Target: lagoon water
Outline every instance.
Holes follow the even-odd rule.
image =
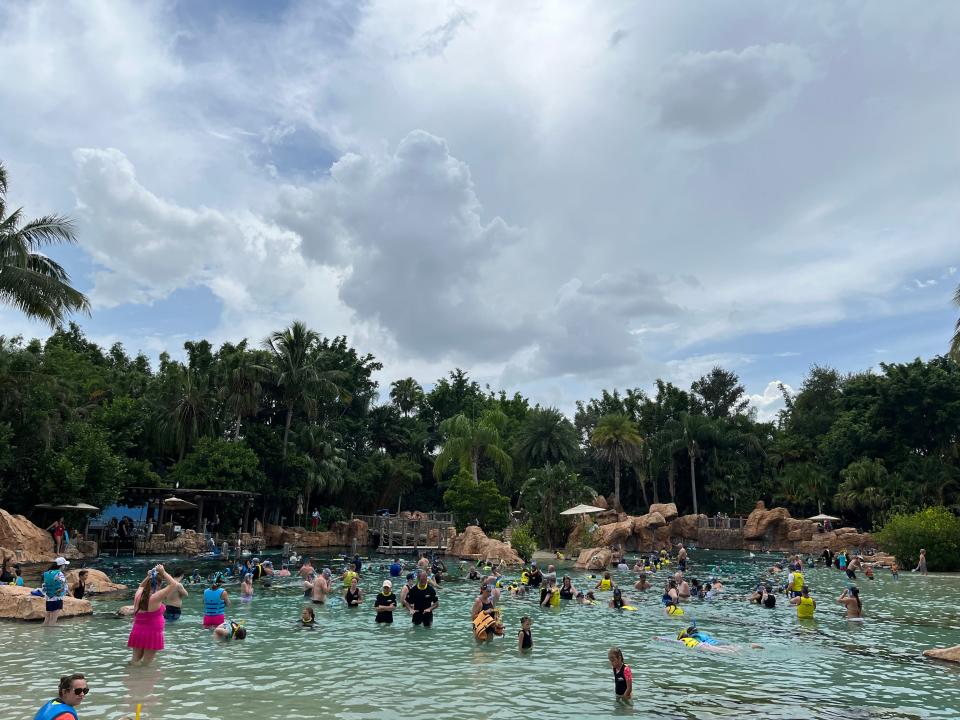
[[[432,629],[413,628],[406,614],[398,612],[394,626],[375,626],[370,605],[386,573],[376,558],[364,573],[365,608],[349,609],[337,598],[318,608],[318,629],[300,630],[297,620],[304,603],[298,578],[278,579],[269,590],[257,586],[254,601],[239,604],[237,586],[227,586],[235,602],[228,617],[244,621],[250,635],[243,642],[217,643],[201,627],[200,587],[185,600],[182,620],[167,624],[166,646],[152,667],[127,668],[130,621],[112,616],[130,597],[94,601],[95,614],[48,629],[35,624],[7,623],[0,626],[0,715],[6,720],[30,720],[41,704],[53,696],[59,675],[84,671],[92,689],[80,708],[81,719],[132,717],[137,702],[142,704],[144,720],[255,720],[294,718],[453,720],[577,717],[758,718],[955,718],[960,716],[960,668],[922,659],[922,649],[960,644],[960,576],[902,574],[898,582],[882,569],[874,581],[859,578],[867,622],[848,624],[835,600],[847,581],[837,570],[817,569],[806,572],[819,606],[815,621],[802,626],[782,597],[773,611],[730,598],[748,593],[776,556],[694,551],[689,576],[705,578],[717,574],[726,581],[726,600],[687,603],[685,619],[666,617],[660,605],[662,571],[646,594],[633,592],[634,572],[615,576],[639,610],[627,612],[568,604],[557,610],[539,610],[535,598],[503,598],[506,637],[478,648],[470,632],[469,611],[478,583],[454,578],[442,586],[441,603]],[[709,634],[736,643],[760,642],[765,648],[720,656],[654,640],[657,635],[674,635],[691,616]],[[633,708],[616,705],[606,650],[620,645],[635,676]],[[135,583],[156,557],[145,561],[124,559],[116,570],[109,559],[97,565],[122,582]],[[534,651],[522,657],[516,650],[516,633],[523,614],[533,617]],[[590,574],[569,571],[577,588],[587,588]]]

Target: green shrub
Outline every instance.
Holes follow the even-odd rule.
[[[537,549],[537,543],[533,533],[530,522],[529,521],[515,527],[512,531],[511,536],[511,545],[518,555],[526,561],[531,561],[534,553]]]
[[[905,568],[913,568],[918,561],[920,548],[926,548],[927,565],[930,570],[951,571],[960,569],[960,519],[944,507],[929,507],[915,513],[894,515],[876,535],[881,548],[894,555]]]

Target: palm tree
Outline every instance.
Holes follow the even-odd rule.
[[[390,397],[392,402],[400,411],[404,416],[408,416],[411,411],[415,409],[424,397],[423,389],[419,383],[412,377],[395,380],[391,385]]]
[[[70,278],[64,268],[42,252],[43,248],[53,245],[75,243],[75,227],[70,219],[57,215],[50,215],[31,220],[24,220],[21,207],[6,215],[7,176],[4,166],[0,163],[0,301],[18,308],[29,318],[42,320],[53,327],[60,326],[67,314],[75,312],[90,313],[89,299],[70,285]]]
[[[237,441],[240,437],[243,418],[254,415],[258,411],[262,394],[261,379],[263,375],[262,368],[254,363],[252,355],[247,349],[247,340],[245,339],[234,347],[230,347],[223,363],[223,377],[221,381],[220,396],[227,411],[233,419],[233,439]]]
[[[664,432],[670,440],[669,445],[672,451],[679,449],[686,449],[689,461],[693,514],[698,514],[698,500],[696,482],[696,460],[702,456],[707,446],[717,444],[720,437],[720,433],[714,421],[705,416],[681,412],[678,419],[668,420],[664,426]]]
[[[288,328],[272,333],[264,342],[264,347],[273,353],[274,364],[273,373],[275,383],[281,391],[282,400],[286,409],[283,442],[283,458],[287,456],[290,432],[294,413],[298,406],[303,405],[309,416],[316,412],[316,395],[331,399],[338,399],[344,395],[336,383],[345,376],[342,371],[322,370],[319,366],[319,355],[316,349],[320,342],[320,335],[300,321],[296,321]]]
[[[591,442],[598,456],[603,460],[614,465],[614,505],[617,510],[622,510],[620,499],[621,464],[625,462],[630,463],[638,461],[641,457],[641,449],[644,442],[634,422],[625,414],[609,414],[600,418],[591,436]]]
[[[175,388],[172,405],[160,419],[160,427],[164,434],[172,438],[178,452],[178,462],[183,460],[186,452],[200,437],[211,432],[214,423],[212,394],[206,377],[195,370],[180,365],[177,371]]]
[[[479,484],[478,469],[481,456],[485,457],[506,475],[512,473],[512,462],[510,457],[501,447],[501,432],[506,422],[506,417],[500,410],[488,410],[482,414],[478,420],[474,421],[462,414],[444,420],[439,427],[440,433],[444,440],[443,447],[434,462],[434,474],[438,481],[455,460],[463,471],[469,467],[474,483]]]
[[[578,436],[575,427],[558,409],[537,407],[530,412],[520,429],[515,450],[517,456],[529,467],[540,467],[545,465],[571,461],[576,454],[578,446]]]
[[[955,332],[952,338],[950,352],[951,356],[955,361],[960,362],[960,319],[958,319],[955,328]],[[958,285],[954,295],[953,302],[960,308],[960,285]],[[2,206],[0,206],[0,215],[2,215]]]
[[[303,492],[305,507],[309,507],[312,493],[316,491],[332,494],[340,493],[344,486],[344,471],[346,467],[343,450],[338,446],[337,437],[314,424],[304,426],[297,437],[297,443],[307,462],[306,475],[306,482]]]

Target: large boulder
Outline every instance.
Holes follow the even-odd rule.
[[[128,589],[126,585],[112,582],[110,578],[106,574],[99,570],[91,568],[86,568],[87,577],[86,582],[86,593],[92,595],[124,591]],[[72,593],[78,582],[79,569],[67,571],[66,577],[71,593]]]
[[[643,529],[652,530],[666,526],[667,522],[662,514],[658,512],[651,512],[637,518],[636,517],[637,525]]]
[[[289,527],[267,526],[266,530],[268,543],[275,546],[289,543],[293,547],[306,550],[334,548],[341,547],[351,547],[355,538],[359,546],[367,546],[369,542],[368,524],[364,521],[357,519],[347,521],[334,522],[328,531],[314,532],[297,527]]]
[[[935,648],[922,651],[923,656],[932,659],[957,663],[960,663],[960,645],[947,648]]]
[[[791,518],[787,508],[775,508],[771,510],[767,510],[763,501],[758,501],[757,505],[747,518],[743,531],[744,540],[762,540],[776,526]]]
[[[596,547],[582,550],[576,562],[576,568],[582,570],[603,570],[607,568],[611,562],[612,554],[611,549],[604,547]]]
[[[12,556],[15,562],[27,564],[36,563],[51,562],[54,557],[54,544],[52,536],[45,530],[35,525],[23,515],[12,515],[4,510],[0,509],[0,552],[6,557]]]
[[[624,545],[634,532],[634,518],[627,518],[627,519],[609,524],[600,526],[592,535],[591,542],[598,546],[608,546],[614,544]]]
[[[466,527],[463,533],[458,534],[448,545],[447,554],[466,559],[501,560],[510,565],[520,565],[524,562],[509,544],[487,537],[480,527],[472,525]]]
[[[682,540],[692,540],[696,541],[699,537],[699,528],[701,518],[705,518],[705,515],[685,515],[676,518],[669,522],[670,536]]]
[[[670,522],[677,518],[679,515],[676,505],[673,503],[655,503],[650,505],[648,512],[651,513],[658,513],[663,516],[666,522]]]
[[[0,618],[31,621],[43,620],[45,616],[45,601],[43,597],[33,596],[29,588],[14,586],[0,586]],[[67,596],[64,600],[64,606],[59,617],[64,618],[92,614],[93,610],[90,601],[86,599],[80,600]]]

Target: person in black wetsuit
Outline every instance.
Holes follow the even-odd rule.
[[[543,574],[535,562],[531,564],[531,569],[529,575],[528,585],[531,587],[539,588],[543,581]]]
[[[518,650],[522,651],[532,649],[533,645],[531,626],[532,622],[530,617],[526,616],[521,618],[521,628],[518,634]]]
[[[573,600],[576,594],[576,588],[572,584],[571,578],[568,576],[563,576],[560,591],[560,599]]]
[[[611,648],[608,654],[608,658],[612,669],[615,683],[615,691],[617,700],[628,704],[632,704],[632,674],[630,668],[625,663],[623,654],[620,648]]]
[[[351,584],[344,594],[344,601],[348,607],[359,607],[362,602],[363,598],[362,592],[359,587],[357,577],[353,576],[351,580]]]
[[[374,607],[376,610],[376,623],[393,624],[393,610],[397,605],[397,599],[392,590],[392,581],[386,579],[383,584],[381,593],[378,594],[374,602]]]
[[[408,591],[403,601],[411,616],[413,625],[431,626],[433,621],[433,613],[439,604],[439,599],[434,586],[430,583],[425,569],[419,569],[417,576],[417,582]]]

